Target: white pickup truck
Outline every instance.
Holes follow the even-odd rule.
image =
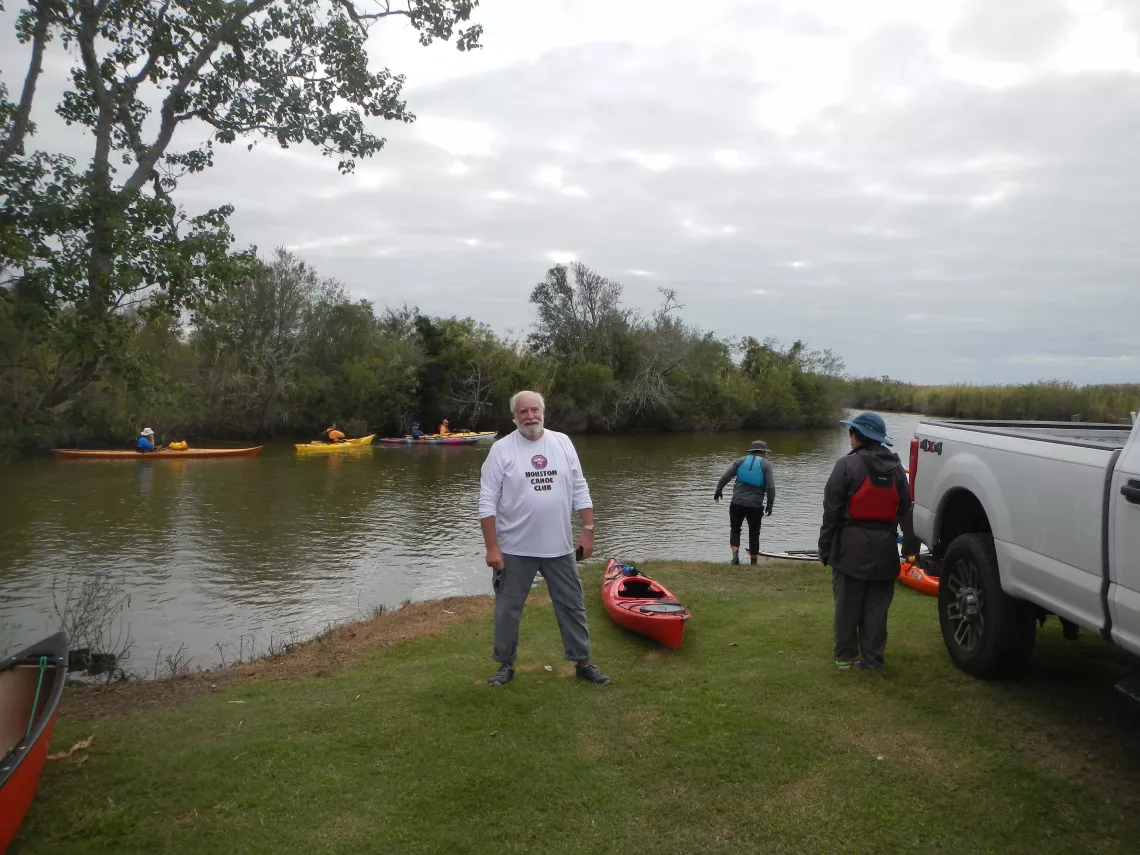
[[[1133,414],[1133,426],[1066,423],[971,421],[921,421],[911,445],[909,474],[914,501],[913,534],[930,548],[940,576],[938,606],[942,635],[951,658],[959,668],[980,678],[1011,675],[1027,664],[1033,648],[1037,619],[1052,613],[1140,656],[1140,425]]]

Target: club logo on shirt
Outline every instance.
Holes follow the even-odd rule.
[[[535,470],[544,470],[547,465],[547,458],[542,455],[536,455],[531,458],[531,463]]]

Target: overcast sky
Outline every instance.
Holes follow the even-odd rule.
[[[209,174],[184,181],[178,198],[193,209],[232,201],[238,242],[268,250],[283,244],[378,306],[415,302],[426,313],[470,315],[503,331],[525,332],[531,320],[528,292],[553,263],[578,260],[625,284],[628,303],[649,312],[662,285],[677,289],[687,321],[725,336],[797,338],[841,353],[851,373],[930,382],[1004,382],[1056,378],[1085,382],[1140,382],[1140,0],[809,0],[681,3],[670,0],[483,0],[484,48],[466,55],[443,43],[424,50],[402,24],[379,27],[371,43],[375,60],[407,75],[406,97],[417,123],[379,126],[389,145],[347,178],[312,150],[232,147]],[[0,65],[15,89],[9,3]],[[42,119],[44,143],[70,133]]]

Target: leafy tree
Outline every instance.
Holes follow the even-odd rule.
[[[166,313],[200,309],[256,267],[253,252],[233,253],[228,204],[191,216],[173,201],[180,179],[211,166],[216,145],[264,137],[283,147],[309,142],[349,173],[358,159],[378,152],[386,141],[369,130],[369,120],[413,121],[400,95],[405,78],[385,68],[371,70],[366,45],[370,26],[387,18],[408,23],[424,45],[453,38],[460,51],[479,47],[480,25],[466,25],[479,0],[409,0],[400,8],[368,0],[28,0],[16,18],[16,34],[29,48],[29,63],[17,101],[0,80],[0,325],[6,338],[2,356],[15,402],[4,414],[10,424],[67,402],[112,365],[131,330],[122,315],[133,306]],[[37,95],[47,52],[55,42],[75,60],[70,82],[55,110],[68,124],[85,128],[89,153],[83,160],[33,149]],[[202,145],[179,148],[176,140],[206,140]]]
[[[212,398],[231,418],[237,416],[242,424],[253,424],[262,436],[267,432],[280,407],[292,395],[302,365],[306,359],[304,324],[313,307],[325,294],[343,292],[338,283],[320,279],[315,270],[283,249],[278,249],[272,261],[241,282],[229,288],[218,302],[199,318],[196,340],[210,369]]]
[[[622,350],[630,336],[630,324],[634,314],[621,306],[622,285],[602,276],[580,262],[569,266],[557,265],[548,270],[545,279],[533,289],[529,302],[535,305],[538,316],[529,344],[538,353],[553,356],[566,363],[589,362],[605,365],[615,373],[620,372]]]

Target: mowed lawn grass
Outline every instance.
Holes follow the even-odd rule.
[[[182,706],[91,721],[60,717],[53,751],[94,734],[90,750],[48,765],[36,801],[12,853],[403,853],[1032,852],[1136,852],[1140,835],[1140,713],[1111,687],[1135,663],[1094,637],[1066,643],[1053,618],[1041,632],[1033,671],[1017,683],[985,683],[954,670],[941,643],[934,600],[899,587],[893,604],[885,673],[836,672],[830,659],[831,597],[828,572],[815,565],[742,566],[654,563],[642,568],[674,589],[694,612],[682,650],[673,653],[613,626],[600,606],[598,566],[583,567],[596,660],[615,680],[607,689],[576,682],[562,652],[550,603],[536,597],[524,612],[518,676],[504,689],[489,689],[491,618],[464,620],[440,635],[367,651],[331,675],[294,681],[238,683]]]

